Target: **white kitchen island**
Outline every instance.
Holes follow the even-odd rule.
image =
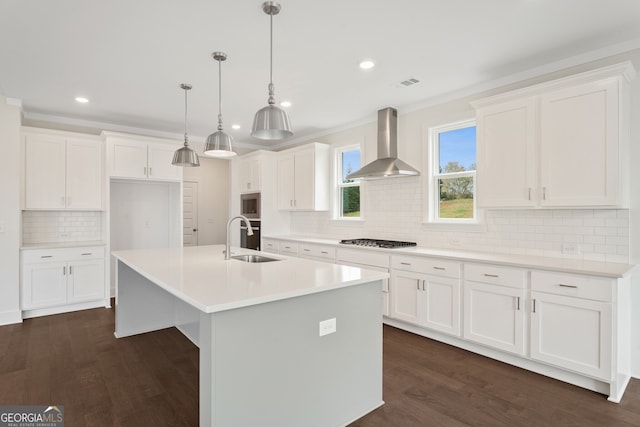
[[[224,261],[223,245],[193,247],[119,251],[112,253],[116,260],[116,337],[120,338],[175,326],[200,348],[200,426],[342,426],[354,421],[382,404],[382,338],[381,287],[387,273],[315,261],[264,254],[279,261],[259,263],[249,263],[234,259]],[[258,252],[232,248],[236,254]],[[331,325],[335,320],[335,333]]]

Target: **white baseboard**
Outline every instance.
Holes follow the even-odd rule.
[[[0,312],[0,326],[3,325],[7,325],[11,324],[22,323],[23,319],[22,316],[22,312],[19,310],[13,310],[15,311],[4,312]]]

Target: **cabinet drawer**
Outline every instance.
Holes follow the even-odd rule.
[[[336,248],[329,246],[318,245],[305,243],[300,243],[299,248],[299,253],[300,255],[316,257],[321,258],[334,260],[336,255]]]
[[[612,302],[614,288],[612,279],[561,273],[537,271],[532,271],[531,276],[531,287],[532,291],[536,291],[554,294],[608,302]]]
[[[464,275],[465,281],[472,281],[498,285],[521,289],[524,289],[526,285],[526,270],[517,269],[492,265],[476,264],[468,264],[464,263]]]
[[[34,263],[54,261],[72,261],[86,259],[100,259],[104,258],[105,247],[101,246],[97,246],[93,247],[85,247],[63,248],[45,249],[23,250],[22,255],[22,259],[24,263]]]
[[[268,252],[277,253],[279,249],[278,246],[278,241],[270,239],[267,239],[263,238],[262,241],[262,250]]]
[[[336,261],[339,263],[345,262],[346,263],[351,263],[388,268],[389,266],[389,255],[377,252],[365,250],[358,250],[338,248],[336,252]]]
[[[300,245],[296,242],[286,241],[280,241],[279,244],[279,251],[280,253],[296,255],[298,254],[299,246]]]
[[[391,259],[391,267],[394,269],[416,272],[452,278],[460,278],[460,262],[443,260],[434,258],[428,258],[408,256],[398,255],[393,255]]]
[[[98,259],[104,258],[105,248],[100,246],[101,247],[92,247],[70,248],[66,250],[70,260]]]

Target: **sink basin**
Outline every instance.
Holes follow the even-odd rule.
[[[279,261],[279,259],[272,258],[260,255],[250,254],[246,254],[248,255],[241,255],[231,256],[232,259],[240,260],[241,261],[251,263],[261,263],[275,261]]]

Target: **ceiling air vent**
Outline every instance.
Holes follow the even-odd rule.
[[[404,86],[410,86],[419,83],[419,80],[418,80],[414,78],[410,78],[401,82],[400,83]]]

